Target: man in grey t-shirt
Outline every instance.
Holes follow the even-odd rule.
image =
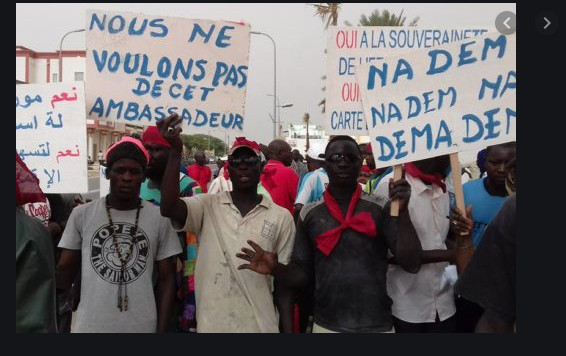
[[[81,289],[81,299],[77,312],[77,319],[72,332],[166,332],[174,301],[175,263],[174,256],[182,252],[179,241],[168,220],[160,215],[159,208],[139,198],[140,186],[145,177],[148,154],[139,140],[127,136],[107,150],[105,158],[107,165],[106,176],[110,181],[110,194],[104,198],[79,206],[73,210],[59,245],[63,250],[58,266],[57,288],[68,289],[80,267],[82,280]],[[158,266],[158,306],[153,291],[152,276],[154,264]]]

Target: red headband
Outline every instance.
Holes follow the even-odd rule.
[[[129,136],[123,136],[121,140],[116,142],[107,149],[104,155],[104,159],[107,161],[108,160],[108,156],[112,150],[121,144],[125,143],[126,142],[132,143],[138,147],[145,157],[147,163],[150,160],[149,155],[147,151],[144,147],[140,140],[133,138]]]

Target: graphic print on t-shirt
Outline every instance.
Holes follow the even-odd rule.
[[[115,223],[113,227],[115,238],[113,238],[109,224],[106,224],[96,231],[91,241],[91,264],[98,275],[106,281],[114,284],[118,284],[120,280],[121,261],[117,249],[119,247],[122,258],[128,260],[126,267],[124,276],[126,283],[131,283],[140,277],[144,272],[146,268],[149,251],[149,240],[142,229],[138,228],[136,239],[137,240],[132,250],[132,256],[129,258],[130,247],[132,240],[134,225],[129,223]]]

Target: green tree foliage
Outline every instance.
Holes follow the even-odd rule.
[[[315,8],[315,16],[318,16],[325,24],[325,29],[327,29],[330,25],[335,26],[337,25],[340,8],[342,3],[321,3],[317,4],[307,4]],[[325,113],[326,103],[326,98],[323,98],[318,104],[321,108],[322,113]],[[322,89],[324,93],[326,89],[325,85]],[[326,79],[326,75],[322,78],[324,82]]]
[[[339,12],[342,3],[320,3],[318,4],[307,4],[315,8],[315,16],[319,16],[325,25],[326,30],[330,25],[335,26],[337,25]]]
[[[189,154],[194,154],[195,151],[200,150],[214,150],[216,155],[223,155],[226,151],[226,145],[222,140],[215,137],[203,134],[195,134],[193,135],[181,135],[183,142],[184,146],[192,153]],[[208,143],[210,139],[210,144]]]
[[[406,18],[403,14],[404,10],[403,9],[398,16],[389,12],[388,10],[383,10],[380,14],[380,11],[376,9],[369,16],[369,17],[363,14],[361,16],[358,25],[361,26],[405,26]],[[416,26],[420,18],[418,16],[409,22],[408,26]]]

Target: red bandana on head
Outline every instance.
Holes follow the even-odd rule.
[[[245,146],[251,148],[258,156],[260,151],[260,146],[254,141],[247,140],[245,137],[236,137],[231,149],[232,152],[237,148],[241,146]]]
[[[341,224],[339,226],[316,236],[315,240],[320,251],[327,256],[331,253],[334,248],[339,241],[344,230],[349,228],[366,235],[370,238],[375,238],[377,234],[377,229],[370,213],[366,211],[353,216],[354,211],[361,195],[361,186],[357,184],[356,189],[353,195],[347,210],[346,217],[344,217],[338,204],[327,188],[323,194],[323,198],[329,211],[331,216]]]
[[[159,130],[156,126],[149,126],[143,134],[142,138],[142,142],[144,145],[147,144],[156,144],[161,145],[166,147],[170,147],[171,146],[169,142],[162,136]]]

